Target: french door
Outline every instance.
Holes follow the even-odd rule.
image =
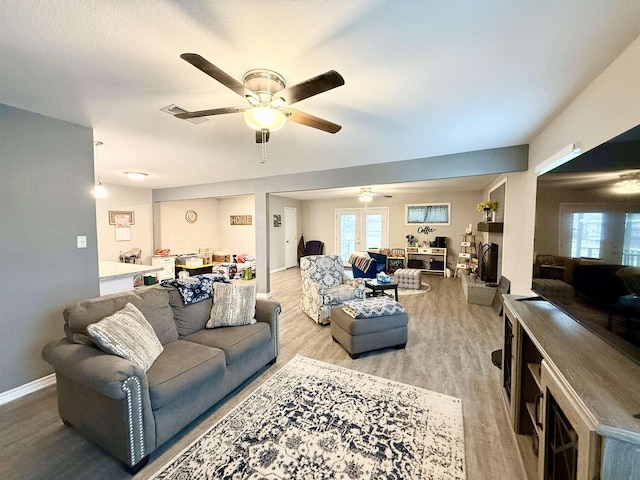
[[[336,225],[335,223],[336,241],[335,250],[341,257],[343,262],[347,263],[351,254],[355,251],[363,251],[369,248],[383,248],[389,245],[388,235],[388,219],[389,213],[388,208],[374,208],[336,209]]]

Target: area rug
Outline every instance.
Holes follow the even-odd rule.
[[[398,295],[400,296],[415,295],[419,295],[424,294],[430,291],[432,287],[428,284],[424,282],[421,283],[421,287],[420,289],[416,289],[398,288]]]
[[[466,479],[461,399],[347,369],[301,356],[296,357],[157,473],[152,479],[343,479],[348,480],[371,479]]]

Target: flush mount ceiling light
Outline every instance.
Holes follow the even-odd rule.
[[[621,181],[615,184],[616,190],[618,193],[627,194],[631,194],[640,193],[640,173],[631,173],[629,174],[621,175],[620,177]]]
[[[137,181],[141,181],[145,179],[148,175],[149,174],[142,172],[138,172],[130,171],[128,172],[124,172],[124,173],[129,179]]]

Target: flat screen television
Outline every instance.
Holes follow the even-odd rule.
[[[538,177],[537,186],[532,291],[555,305],[581,324],[640,364],[640,125]]]

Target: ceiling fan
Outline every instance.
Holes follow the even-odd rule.
[[[360,192],[356,195],[358,195],[359,200],[366,203],[372,201],[374,197],[392,198],[392,195],[388,195],[380,193],[373,192],[372,187],[360,187]]]
[[[244,74],[242,84],[198,54],[192,53],[183,53],[181,58],[222,84],[246,100],[250,105],[241,107],[228,107],[174,114],[178,119],[189,119],[200,117],[243,112],[245,121],[248,126],[256,130],[256,143],[266,143],[269,139],[269,134],[283,127],[287,120],[334,134],[341,129],[340,125],[288,107],[297,102],[340,86],[344,85],[344,79],[338,72],[331,70],[290,87],[286,86],[285,79],[277,73],[267,69],[253,69]]]

